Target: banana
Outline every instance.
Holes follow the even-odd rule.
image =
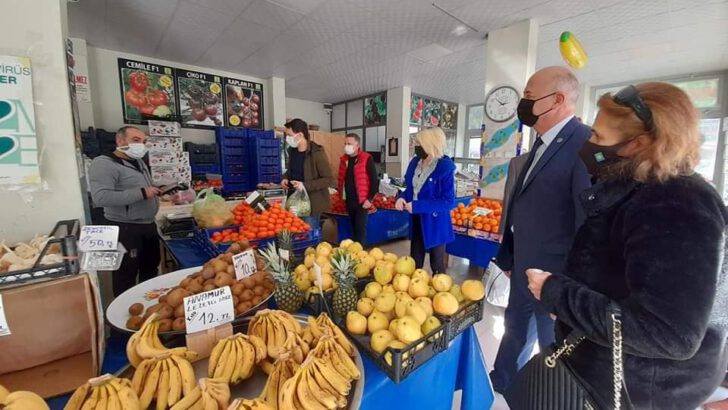
[[[235,343],[234,339],[230,339],[228,343],[230,344],[230,353],[226,359],[224,363],[224,367],[220,376],[221,378],[225,380],[229,383],[233,380],[233,376],[238,366],[238,363],[240,359],[240,352],[237,343]]]
[[[267,317],[264,322],[266,330],[266,340],[265,338],[268,356],[274,359],[277,359],[279,355],[279,346],[283,344],[278,344],[276,340],[277,336],[274,323]]]
[[[81,408],[81,410],[93,410],[95,409],[99,399],[99,395],[100,393],[98,388],[94,387],[91,388],[91,393],[90,395],[83,404]]]
[[[311,375],[318,385],[322,390],[327,392],[338,398],[344,397],[343,396],[344,391],[340,391],[335,388],[334,387],[329,380],[326,379],[318,369],[315,365],[311,370]]]
[[[208,376],[211,376],[214,372],[215,367],[219,361],[220,357],[225,346],[225,339],[223,339],[218,341],[212,350],[210,356],[208,360]]]
[[[127,379],[112,378],[108,383],[117,391],[122,410],[136,410],[140,409],[139,399],[132,386],[131,382]]]
[[[233,350],[235,358],[234,363],[232,367],[232,372],[229,380],[230,384],[238,384],[243,378],[243,373],[244,361],[248,359],[246,359],[243,354],[243,349],[240,337],[234,337],[231,342],[233,345]]]
[[[169,368],[169,386],[168,405],[172,406],[177,403],[180,399],[182,395],[182,378],[181,371],[174,360],[172,359],[168,362]]]
[[[325,361],[314,361],[314,367],[331,385],[340,395],[345,397],[348,396],[351,386],[349,382],[335,370],[331,366],[327,365]]]
[[[139,365],[134,373],[132,380],[132,388],[137,395],[140,395],[143,387],[143,384],[150,367],[154,365],[154,361],[151,359],[144,359]]]
[[[181,376],[182,380],[182,393],[186,396],[195,388],[196,384],[196,380],[194,370],[190,362],[181,357],[172,354],[171,358],[180,371]]]
[[[172,360],[168,358],[161,361],[161,367],[162,365],[158,388],[156,394],[156,410],[166,410],[168,406],[169,395],[170,389],[170,368],[169,363]]]
[[[211,396],[216,400],[219,405],[219,409],[226,409],[230,402],[231,394],[229,386],[227,382],[221,379],[202,379],[199,383],[204,383]]]
[[[0,386],[0,403],[3,403],[5,399],[10,393],[6,388],[1,385]]]
[[[122,408],[118,393],[114,387],[109,382],[104,385],[108,399],[107,410],[122,410]]]
[[[305,372],[304,379],[307,385],[308,390],[319,403],[328,409],[337,409],[337,396],[326,390],[320,386],[313,375],[313,369],[309,364],[309,368]]]
[[[245,380],[251,377],[255,369],[256,352],[255,348],[252,343],[245,339],[239,338],[239,343],[242,349],[242,361],[241,380]]]
[[[90,386],[88,383],[86,383],[76,389],[69,399],[63,410],[80,410],[89,392]]]
[[[337,372],[349,382],[355,378],[356,374],[351,372],[351,371],[343,361],[339,355],[333,351],[329,350],[328,353],[329,361],[336,372]]]
[[[95,409],[102,410],[107,410],[108,406],[108,401],[109,399],[107,390],[104,385],[100,385],[95,388],[99,390],[99,399],[95,408]]]
[[[3,408],[7,410],[49,410],[49,407],[43,399],[35,393],[27,391],[16,391],[8,394],[4,399],[2,403],[4,406]]]
[[[257,336],[253,335],[252,336],[244,335],[247,340],[252,343],[255,348],[256,352],[256,358],[255,362],[257,364],[264,360],[267,356],[266,346],[262,339]]]
[[[217,343],[224,343],[223,349],[217,362],[215,363],[214,368],[212,373],[208,372],[208,377],[213,377],[217,378],[222,377],[222,375],[229,357],[231,354],[232,344],[228,338],[226,338]]]
[[[296,395],[296,381],[295,376],[286,381],[280,391],[279,402],[279,410],[297,410],[302,408],[297,406],[294,402],[294,398]]]
[[[361,377],[361,373],[353,360],[347,353],[341,345],[337,343],[332,343],[332,347],[331,347],[341,360],[350,374],[352,375],[352,380],[359,380]]]
[[[266,360],[264,360],[260,362],[260,366],[262,370],[265,374],[270,375],[273,369],[273,365],[270,361]]]
[[[267,379],[260,397],[268,404],[277,408],[278,398],[278,387],[282,370],[282,366],[275,366]]]
[[[204,410],[217,410],[218,408],[218,403],[212,397],[208,392],[203,390],[202,393],[202,398],[204,406]]]
[[[161,372],[162,364],[162,360],[156,360],[153,369],[151,370],[146,378],[141,394],[139,396],[140,405],[142,409],[147,409],[150,405],[157,391]]]
[[[198,387],[193,388],[193,389],[174,405],[171,408],[171,410],[187,410],[193,408],[193,405],[200,400],[201,396],[201,389]]]
[[[140,332],[135,332],[129,339],[127,343],[126,348],[127,357],[131,365],[136,368],[143,359],[138,355],[137,350]]]

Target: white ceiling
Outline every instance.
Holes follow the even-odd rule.
[[[533,17],[540,23],[538,67],[563,64],[558,49],[558,35],[565,30],[575,32],[590,56],[589,65],[578,73],[583,82],[594,85],[724,69],[728,68],[728,0],[313,0],[82,0],[68,5],[70,35],[85,39],[93,46],[266,78],[276,76],[286,78],[286,96],[324,102],[336,102],[405,84],[418,93],[462,103],[482,102],[485,73],[485,33]],[[431,5],[433,1],[480,31],[458,36],[451,33],[459,23]]]

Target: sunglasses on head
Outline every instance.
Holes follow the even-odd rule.
[[[651,110],[645,103],[641,97],[637,88],[633,85],[629,85],[618,92],[613,97],[613,101],[618,104],[632,109],[636,115],[644,124],[649,131],[653,128],[653,118]]]

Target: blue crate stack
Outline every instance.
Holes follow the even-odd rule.
[[[197,144],[188,142],[184,144],[184,148],[189,154],[192,176],[203,176],[207,174],[220,174],[220,168],[217,145],[215,144]]]
[[[248,134],[251,147],[250,154],[252,179],[255,185],[262,183],[280,183],[282,176],[282,171],[281,158],[282,152],[281,141],[276,138],[273,130],[264,131],[250,129]]]
[[[239,195],[251,191],[256,187],[251,177],[250,166],[250,150],[249,133],[248,129],[240,128],[228,128],[218,127],[215,131],[216,140],[219,150],[221,173],[223,181],[223,192],[226,196]]]

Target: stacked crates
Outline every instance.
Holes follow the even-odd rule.
[[[281,141],[276,138],[273,130],[264,131],[251,129],[248,132],[251,149],[250,166],[252,180],[254,185],[262,183],[279,183],[282,178],[282,171],[281,156],[282,152]]]
[[[192,176],[204,176],[207,174],[220,174],[220,167],[218,155],[218,149],[216,144],[197,144],[189,142],[185,142],[184,148],[189,154]]]
[[[227,196],[241,195],[250,191],[255,188],[251,175],[250,168],[250,146],[248,134],[248,130],[241,128],[226,128],[218,127],[215,132],[216,140],[219,150],[221,173],[223,180],[223,193]]]

